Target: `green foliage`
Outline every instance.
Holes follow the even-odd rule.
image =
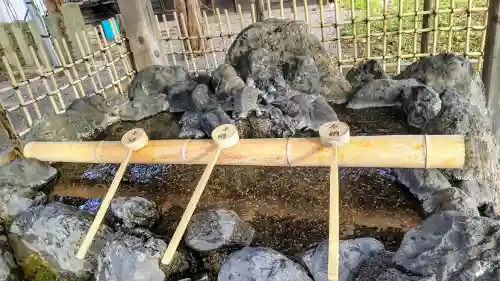
[[[337,0],[337,2],[340,8],[347,9],[351,9],[354,3],[354,9],[357,10],[366,10],[369,2],[370,10],[371,12],[375,11],[380,8],[381,1],[379,0]]]
[[[23,265],[23,272],[27,280],[34,281],[57,281],[58,277],[57,273],[53,271],[41,257],[37,254],[32,254],[25,259]]]
[[[362,0],[337,0],[339,8],[353,12],[355,23],[351,23],[349,19],[342,26],[340,35],[354,37],[356,39],[346,39],[342,40],[343,59],[353,59],[355,55],[359,58],[366,55],[368,46],[370,46],[370,56],[382,57],[385,51],[385,56],[393,56],[393,58],[386,58],[385,62],[394,63],[399,52],[407,58],[402,60],[414,60],[418,58],[412,54],[419,54],[422,36],[423,20],[423,15],[416,15],[415,11],[423,11],[424,0],[390,0],[390,5],[384,8],[384,1]],[[485,25],[486,11],[472,11],[468,17],[467,9],[469,0],[440,0],[438,20],[436,22],[433,14],[429,16],[429,30],[425,31],[429,36],[429,53],[433,52],[435,47],[437,53],[447,51],[462,53],[469,52],[482,52],[484,29],[470,28],[468,32],[466,26],[480,27]],[[485,7],[487,0],[471,0],[472,7]],[[370,1],[370,12],[366,10],[366,2]],[[451,8],[464,10],[451,13]],[[460,29],[451,31],[451,27],[460,27]],[[355,10],[351,11],[353,1]],[[440,29],[435,32],[435,26]],[[380,17],[386,15],[385,20]],[[385,32],[386,36],[382,36]],[[347,50],[351,50],[350,54]]]

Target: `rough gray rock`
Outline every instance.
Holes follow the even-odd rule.
[[[5,235],[1,235],[0,238],[0,281],[15,281],[22,280],[21,276],[20,271],[11,252],[8,240]]]
[[[12,184],[0,184],[0,217],[4,223],[9,224],[16,216],[32,207],[45,203],[47,201],[47,197],[44,193],[28,187],[11,185]]]
[[[449,182],[443,174],[437,169],[394,169],[396,176],[397,180],[402,184],[408,188],[412,194],[416,196],[418,200],[423,201],[428,199],[434,194],[440,191],[452,188],[451,184]]]
[[[308,56],[296,56],[284,65],[284,69],[283,71],[285,78],[289,81],[290,87],[304,94],[316,95],[320,93],[320,74],[316,65],[315,61],[312,57]]]
[[[109,126],[120,120],[117,109],[109,105],[110,101],[106,101],[102,96],[94,95],[95,96],[86,97],[76,100],[69,105],[64,113],[44,116],[39,120],[35,121],[32,128],[24,137],[25,142],[34,141],[74,141],[89,140],[94,138]]]
[[[423,224],[410,230],[406,233],[400,247],[393,257],[394,267],[402,272],[393,271],[380,277],[376,281],[394,281],[398,280],[425,281],[431,280],[440,281],[483,281],[500,280],[500,273],[498,261],[500,257],[500,253],[497,245],[500,237],[500,221],[478,216],[470,216],[466,214],[451,211],[437,214],[426,219]],[[399,280],[393,277],[400,277]]]
[[[417,197],[422,203],[423,210],[427,216],[437,213],[449,210],[452,211],[458,211],[467,213],[471,215],[479,215],[478,206],[472,197],[469,196],[461,190],[451,186],[451,185],[444,175],[438,169],[394,169],[398,181],[409,189],[411,193]]]
[[[386,79],[379,79],[377,80],[373,80],[365,84],[354,93],[346,107],[353,109],[359,109],[379,107],[397,106],[402,105],[404,92],[409,90],[413,87],[422,85],[415,79],[400,80]]]
[[[231,254],[222,266],[218,276],[218,281],[276,281],[280,280],[293,281],[312,281],[303,268],[275,250],[269,248],[259,247],[246,247]]]
[[[298,130],[307,129],[315,131],[318,131],[320,126],[328,122],[334,121],[338,121],[337,115],[333,109],[325,100],[322,96],[306,95],[296,95],[290,100],[297,104],[299,109],[299,114],[293,118],[296,122],[296,129]]]
[[[106,242],[114,232],[107,226],[102,224],[90,247],[85,260],[76,259],[76,254],[94,218],[88,212],[79,210],[74,207],[57,202],[51,203],[34,207],[16,217],[10,226],[9,239],[16,259],[26,267],[38,259],[46,263],[48,268],[63,279],[78,280],[88,280],[95,272],[97,265],[97,257]]]
[[[213,71],[212,76],[216,95],[219,100],[226,100],[231,99],[247,85],[245,83],[238,74],[233,66],[229,64],[220,64],[217,69]]]
[[[259,97],[263,95],[263,91],[260,90],[252,86],[246,86],[236,93],[233,99],[234,107],[235,114],[237,118],[247,118],[249,114],[255,112],[256,115],[260,117],[261,113],[258,102],[259,101]]]
[[[192,108],[190,93],[194,88],[196,84],[185,68],[180,66],[166,66],[154,65],[143,69],[134,77],[129,87],[129,96],[132,106],[127,107],[123,113],[125,120],[140,120],[139,117],[145,118],[166,110],[165,108],[169,108],[171,112],[181,112]],[[153,108],[148,108],[148,105]]]
[[[429,198],[423,201],[422,204],[424,210],[427,216],[438,213],[446,211],[453,211],[462,212],[467,214],[471,216],[478,216],[480,215],[475,201],[461,190],[453,187],[454,188],[450,188],[438,191]]]
[[[339,256],[340,256],[339,265],[339,281],[355,281],[363,265],[373,257],[382,255],[385,251],[384,245],[380,242],[372,238],[359,238],[357,239],[340,241]],[[325,240],[321,242],[313,248],[307,250],[302,257],[302,261],[306,266],[313,277],[315,281],[328,281],[328,241]]]
[[[440,98],[440,95],[431,88],[425,85],[421,85],[419,86],[412,87],[405,91],[403,95],[403,108],[407,114],[407,118],[408,124],[416,128],[420,128],[427,124],[429,121],[433,120],[437,117],[441,110],[442,106],[442,102]]]
[[[156,221],[159,217],[159,215],[155,203],[144,198],[140,197],[119,197],[112,200],[110,205],[110,209],[114,218],[121,222],[126,228],[145,227],[152,227]]]
[[[201,129],[200,124],[199,116],[197,112],[195,111],[188,111],[184,112],[179,123],[181,127],[178,138],[182,138],[197,139],[205,137],[205,132]]]
[[[381,79],[387,79],[388,77],[384,71],[383,68],[378,61],[374,60],[370,60],[366,61],[362,61],[355,66],[346,74],[346,78],[351,85],[354,91],[355,91],[364,85],[374,80]]]
[[[177,66],[168,67],[159,65],[154,65],[145,68],[138,72],[130,84],[128,93],[130,101],[139,98],[144,98],[151,95],[167,94],[167,88],[180,83],[181,83],[190,78],[189,73],[184,68]]]
[[[477,74],[474,69],[472,63],[460,56],[452,53],[441,53],[437,55],[427,57],[412,64],[395,77],[395,79],[415,79],[424,84],[432,88],[438,93],[452,89],[456,91],[462,96],[468,99],[475,99],[480,98],[484,100],[484,96],[481,98],[479,96],[480,92],[485,92],[481,82],[477,84],[476,78]]]
[[[213,130],[217,127],[223,124],[231,124],[234,122],[221,107],[218,103],[209,97],[207,91],[194,91],[192,96],[195,107],[197,111],[198,116],[197,118],[199,123],[198,128],[202,130],[207,136],[210,136]]]
[[[241,31],[234,41],[227,53],[226,62],[232,64],[241,73],[245,73],[251,68],[248,64],[248,55],[250,51],[261,49],[265,49],[269,51],[270,65],[277,65],[294,64],[294,61],[297,57],[306,56],[313,58],[320,75],[320,80],[321,92],[327,100],[337,103],[343,103],[347,101],[347,96],[350,89],[350,85],[341,74],[337,64],[330,57],[317,37],[309,32],[309,27],[304,22],[285,19],[268,19],[250,25]]]
[[[446,173],[456,180],[499,181],[497,154],[498,156],[498,150],[497,142],[493,137],[489,125],[490,123],[485,104],[483,104],[483,108],[479,105],[473,104],[474,100],[468,100],[457,92],[447,91],[441,94],[442,104],[442,110],[438,118],[424,126],[423,132],[427,134],[456,134],[465,136],[466,158],[464,169],[446,170]],[[497,186],[494,190],[498,190]]]
[[[272,59],[267,49],[259,48],[260,49],[250,50],[248,57],[248,61],[247,61],[249,68],[241,69],[242,72],[239,74],[247,80],[250,76],[255,82],[255,85],[258,89],[265,90],[266,88],[274,79],[278,70],[276,66],[272,64]]]
[[[166,249],[166,242],[154,238],[142,239],[122,233],[116,233],[107,243],[99,255],[98,260],[98,267],[95,276],[96,281],[165,281],[169,276],[188,270],[190,265],[185,259],[179,251],[170,265],[164,266],[159,262]]]
[[[184,241],[186,245],[197,251],[210,251],[235,246],[248,246],[252,242],[255,232],[251,225],[241,220],[235,212],[223,209],[208,209],[195,214],[192,218],[186,230]]]
[[[354,281],[374,281],[375,277],[379,276],[383,272],[385,272],[390,265],[394,254],[393,252],[383,251],[374,253],[374,255],[369,257],[363,264],[360,269],[358,275]]]
[[[18,158],[7,164],[0,166],[0,185],[5,184],[9,184],[13,186],[19,186],[37,189],[42,187],[55,178],[57,174],[57,170],[51,166],[32,158]]]
[[[123,106],[120,110],[120,116],[123,121],[139,121],[146,118],[153,116],[157,114],[169,110],[169,105],[168,98],[166,94],[158,94],[142,97],[138,97]]]
[[[441,95],[442,103],[442,110],[438,118],[428,124],[422,131],[427,134],[456,134],[465,135],[466,143],[466,164],[464,169],[448,170],[447,173],[457,180],[499,181],[500,177],[498,166],[498,144],[491,132],[490,114],[487,108],[485,100],[485,90],[480,75],[474,69],[471,62],[457,55],[450,53],[442,53],[420,60],[407,68],[395,79],[406,79],[413,78],[432,88]]]
[[[480,182],[473,180],[463,181],[459,183],[457,187],[463,191],[477,203],[477,207],[481,207],[485,205],[495,205],[495,196],[494,192],[491,187],[493,183],[487,182]]]
[[[33,206],[43,203],[47,200],[47,196],[39,190],[55,178],[57,174],[57,170],[46,164],[35,159],[27,158],[18,158],[7,164],[0,167],[0,217],[4,223],[10,223],[14,217]]]

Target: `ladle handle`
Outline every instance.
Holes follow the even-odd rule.
[[[172,237],[165,253],[162,258],[161,263],[167,265],[171,262],[175,254],[179,244],[183,236],[189,222],[200,199],[206,185],[217,160],[222,149],[220,146],[218,146],[212,159],[208,164],[205,169],[190,200],[176,229]]]
[[[333,281],[337,281],[339,277],[339,203],[339,177],[338,173],[337,150],[337,145],[333,145],[332,148],[333,152],[332,155],[332,159],[330,167],[330,182],[329,215],[329,230],[328,253],[328,280]]]
[[[115,175],[106,195],[103,200],[91,226],[88,231],[82,244],[76,256],[79,259],[84,259],[87,252],[105,216],[111,202],[117,190],[132,154],[132,149],[128,149],[127,153],[124,160],[121,163],[118,170]]]

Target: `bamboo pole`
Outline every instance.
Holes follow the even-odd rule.
[[[465,160],[465,150],[464,137],[459,135],[387,135],[383,136],[352,136],[350,142],[338,149],[339,166],[349,167],[450,168],[462,168]],[[299,138],[277,139],[242,139],[235,146],[225,149],[218,159],[217,164],[224,165],[296,166],[330,166],[331,153],[329,149],[324,148],[318,138]],[[24,148],[24,155],[28,158],[36,158],[42,161],[59,162],[100,163],[120,163],[125,155],[125,150],[119,142],[29,142]],[[149,141],[147,146],[133,154],[130,163],[187,164],[208,164],[214,149],[212,141],[207,139],[197,140],[184,140],[177,139]]]
[[[228,148],[235,145],[239,139],[237,128],[233,125],[227,124],[217,127],[212,133],[212,138],[217,145],[215,152],[211,158],[209,164],[207,165],[187,206],[171,240],[170,241],[166,251],[162,258],[161,263],[166,265],[170,264],[176,252],[178,246],[182,238],[190,220],[199,201],[222,149]]]
[[[329,214],[329,227],[328,250],[328,265],[327,270],[328,280],[333,281],[337,281],[339,278],[339,249],[340,245],[339,228],[339,193],[338,150],[338,146],[341,146],[349,142],[350,136],[348,125],[342,122],[328,122],[320,127],[319,132],[321,143],[326,147],[330,147],[332,151],[332,155],[330,167],[330,183]]]
[[[142,148],[148,143],[148,137],[143,129],[133,129],[125,134],[122,139],[122,144],[126,150],[126,155],[123,159],[115,175],[108,191],[102,202],[90,228],[89,229],[82,243],[76,256],[79,259],[84,259],[99,228],[103,221],[112,199],[117,190],[133,152]]]

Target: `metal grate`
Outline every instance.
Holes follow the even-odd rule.
[[[401,0],[397,1],[383,0],[332,0],[327,5],[325,0],[313,1],[301,0],[281,1],[272,4],[270,0],[264,0],[266,17],[287,18],[304,21],[311,27],[311,32],[317,36],[342,69],[348,68],[365,59],[376,59],[381,61],[385,70],[394,73],[399,73],[403,67],[408,65],[420,58],[446,51],[462,55],[473,62],[477,69],[481,71],[486,32],[488,0]],[[173,19],[167,20],[166,15],[159,15],[158,20],[169,63],[183,65],[193,72],[213,70],[222,61],[233,39],[242,29],[257,19],[254,4],[245,12],[241,5],[237,5],[237,13],[229,13],[227,9],[221,10],[217,7],[209,17],[204,10],[198,29],[203,31],[204,36],[189,36],[180,26],[185,26],[184,15],[173,13]],[[201,39],[206,39],[203,52],[192,52],[189,39]]]
[[[28,78],[16,54],[11,54],[8,59],[6,55],[1,58],[8,75],[9,85],[0,89],[0,96],[2,104],[8,114],[9,121],[20,136],[25,135],[31,128],[36,119],[40,119],[43,115],[58,114],[65,112],[66,106],[76,99],[97,94],[106,98],[110,95],[125,95],[124,87],[131,82],[135,72],[130,61],[130,53],[125,45],[127,39],[119,36],[116,27],[112,25],[115,38],[112,43],[108,43],[101,26],[95,27],[89,35],[87,31],[82,31],[74,35],[76,49],[71,52],[68,44],[64,38],[59,40],[52,39],[60,67],[52,68],[43,47],[38,46],[38,52],[30,45],[30,51],[35,63],[36,73],[33,77]],[[90,34],[97,42],[97,46],[88,40]],[[73,53],[78,53],[79,59],[74,60]]]

